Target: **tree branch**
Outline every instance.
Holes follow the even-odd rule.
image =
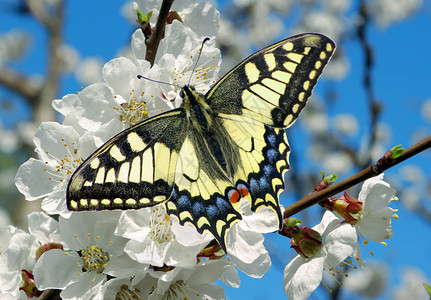
[[[364,67],[363,82],[366,92],[370,115],[370,135],[368,144],[370,149],[373,146],[376,140],[376,127],[379,116],[382,109],[381,104],[376,100],[373,85],[372,73],[372,69],[374,65],[374,53],[370,43],[367,38],[366,32],[367,26],[370,24],[368,10],[366,1],[360,1],[359,8],[359,12],[362,19],[359,23],[356,30],[359,41],[363,49],[364,55]],[[371,163],[371,157],[369,156],[366,161],[366,165],[367,164]]]
[[[354,175],[336,184],[334,184],[319,192],[307,194],[308,195],[285,208],[283,216],[286,218],[291,216],[336,194],[344,191],[349,188],[370,178],[380,174],[386,170],[431,147],[431,136],[423,140],[408,148],[396,159],[381,159],[375,164],[370,165],[369,167]]]
[[[30,104],[33,104],[36,100],[40,93],[40,88],[36,87],[30,83],[29,79],[25,76],[14,71],[10,69],[2,68],[0,71],[0,84],[1,84],[8,89],[15,92],[24,98],[26,98]]]
[[[37,20],[46,27],[49,27],[49,23],[51,22],[51,17],[46,11],[44,2],[41,1],[25,0],[25,3],[31,13],[35,18]]]
[[[158,47],[160,41],[163,37],[167,18],[174,0],[163,0],[160,11],[154,30],[151,35],[146,41],[147,50],[146,51],[146,60],[150,62],[151,66],[154,64],[155,59]]]
[[[48,49],[47,71],[45,80],[41,90],[41,92],[39,100],[34,107],[34,118],[35,122],[41,122],[49,120],[55,120],[55,113],[51,106],[52,100],[56,99],[58,95],[59,85],[60,84],[61,62],[60,56],[58,51],[63,41],[62,34],[64,15],[64,0],[59,0],[53,9],[53,12],[49,22],[45,23],[48,34]]]

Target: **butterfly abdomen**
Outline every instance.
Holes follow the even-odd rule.
[[[235,148],[234,142],[219,119],[214,113],[203,95],[195,91],[192,86],[185,86],[180,94],[183,98],[182,108],[185,110],[189,125],[188,130],[188,135],[194,146],[196,154],[201,163],[201,167],[211,178],[225,180],[232,182],[234,175],[238,168],[240,162],[239,153]]]

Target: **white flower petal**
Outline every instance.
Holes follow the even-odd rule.
[[[145,60],[146,53],[146,49],[145,38],[143,33],[141,29],[138,29],[133,33],[132,38],[131,45],[133,53],[136,59],[143,60]]]
[[[77,142],[79,139],[79,134],[71,127],[62,125],[56,122],[43,122],[37,130],[36,130],[34,138],[34,142],[36,146],[36,150],[41,160],[56,163],[58,158],[64,158],[65,154],[71,154],[69,148],[73,150],[73,142]]]
[[[135,261],[137,260],[132,260],[125,252],[123,255],[117,256],[110,258],[109,263],[105,269],[104,268],[104,273],[112,276],[118,278],[129,278],[134,276],[137,272],[141,272],[147,269],[149,265],[140,264]]]
[[[27,215],[29,226],[29,230],[30,234],[31,234],[37,238],[37,240],[43,243],[56,242],[60,241],[60,237],[59,228],[58,222],[53,218],[42,212],[34,212]]]
[[[121,216],[114,234],[139,242],[143,242],[147,237],[150,231],[150,226],[149,228],[151,213],[150,209],[140,209],[142,210],[131,211],[127,211],[123,212]]]
[[[67,256],[65,251],[58,249],[53,249],[46,252],[40,257],[35,266],[33,272],[36,284],[39,290],[50,289],[63,289],[72,283],[79,280],[79,273],[82,273],[82,266],[75,264],[81,260],[76,252],[69,252]]]
[[[54,181],[48,179],[51,177],[49,173],[42,170],[46,169],[51,172],[55,173],[55,169],[46,165],[45,163],[39,160],[33,159],[35,158],[30,158],[28,161],[21,165],[19,169],[15,178],[15,183],[19,191],[25,196],[26,200],[31,201],[39,199],[48,195],[54,190],[58,183]]]
[[[191,31],[195,34],[198,41],[203,39],[205,37],[215,38],[220,27],[220,14],[214,6],[207,2],[201,2],[194,5],[189,14],[184,17],[184,24],[189,27]],[[202,22],[203,19],[206,22]]]
[[[262,208],[255,212],[251,211],[248,201],[243,200],[240,204],[241,204],[241,212],[244,219],[238,224],[245,230],[253,231],[261,233],[269,233],[280,230],[278,217],[274,210],[268,207]]]
[[[386,207],[378,211],[371,212],[364,216],[363,215],[363,219],[360,219],[357,225],[358,231],[366,238],[376,242],[381,242],[392,237],[393,233],[391,222],[391,217],[393,213],[393,209]]]
[[[50,214],[58,214],[66,218],[70,217],[71,212],[67,209],[66,200],[66,192],[65,194],[67,184],[66,182],[61,184],[57,184],[55,189],[58,190],[51,193],[46,197],[42,200],[41,207],[44,211]]]
[[[353,254],[354,248],[357,244],[357,233],[354,227],[349,224],[339,224],[339,226],[330,232],[326,237],[321,251],[325,251],[325,267],[330,268],[338,266],[342,261]]]
[[[81,276],[80,280],[69,285],[63,290],[60,294],[61,299],[68,300],[87,299],[91,299],[92,297],[102,285],[106,280],[106,276],[102,274],[96,274],[93,272],[86,272],[79,276]]]
[[[364,213],[366,213],[369,211],[374,211],[382,209],[388,205],[395,196],[396,190],[390,187],[390,186],[387,182],[383,181],[383,174],[380,175],[365,181],[359,195],[358,200],[365,202]]]
[[[318,287],[322,280],[324,258],[320,256],[318,257],[313,257],[313,259],[307,260],[298,255],[284,268],[284,289],[286,294],[290,300],[296,300],[305,299]]]
[[[235,288],[239,288],[241,281],[239,277],[238,272],[234,265],[231,264],[227,266],[223,274],[220,279],[223,283],[227,285]]]
[[[136,70],[136,66],[130,59],[123,57],[118,57],[120,58],[115,58],[105,64],[102,70],[104,79],[107,84],[115,91],[115,94],[120,95],[125,99],[128,99],[130,95],[132,84],[136,78],[137,81],[138,70]],[[149,62],[148,65],[149,68]]]
[[[79,97],[81,102],[81,106],[85,107],[81,115],[78,115],[79,124],[85,129],[93,132],[97,130],[103,124],[110,121],[112,119],[117,115],[113,108],[114,100],[114,96],[110,88],[106,84],[102,83],[96,83],[87,87],[80,92]]]
[[[65,116],[69,114],[70,113],[75,113],[78,111],[77,110],[82,113],[83,112],[83,108],[81,104],[81,102],[78,95],[76,94],[67,94],[61,99],[53,100],[52,103],[53,108],[60,113]]]
[[[237,223],[228,231],[226,245],[229,256],[232,262],[242,271],[251,277],[260,278],[267,272],[271,265],[270,257],[263,244],[263,238],[262,234],[250,231],[244,231]]]

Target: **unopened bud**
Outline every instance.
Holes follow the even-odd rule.
[[[345,219],[344,223],[356,224],[359,219],[362,215],[363,207],[363,203],[355,198],[350,196],[345,192],[343,196],[336,198],[333,204],[333,210],[343,217]]]
[[[40,257],[41,255],[47,251],[51,250],[52,249],[59,249],[63,250],[63,245],[59,243],[48,243],[39,247],[36,251],[36,262]]]
[[[322,244],[322,237],[320,233],[308,227],[304,227],[298,228],[297,226],[295,231],[294,229],[292,232],[293,237],[291,241],[291,248],[292,248],[305,258],[308,258],[313,256],[319,251]]]
[[[22,276],[22,280],[20,288],[20,290],[22,290],[26,293],[27,297],[31,298],[35,296],[38,297],[43,293],[37,289],[35,285],[34,278],[34,277],[31,271],[25,270],[23,269],[21,274]]]

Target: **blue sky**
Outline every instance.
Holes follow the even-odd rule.
[[[411,137],[420,129],[426,130],[431,134],[430,125],[420,116],[420,109],[424,100],[431,97],[430,61],[431,45],[431,9],[429,3],[425,3],[425,8],[413,17],[386,29],[372,27],[369,32],[369,39],[375,51],[376,64],[373,73],[376,96],[385,106],[380,120],[389,124],[392,130],[391,145],[401,144],[406,147],[413,143]],[[118,50],[127,43],[133,30],[129,22],[119,15],[120,1],[104,1],[103,6],[98,6],[96,1],[73,0],[67,3],[68,8],[66,18],[65,41],[78,49],[82,57],[98,56],[105,62],[115,57]],[[394,238],[388,241],[388,248],[375,243],[368,246],[375,253],[374,260],[384,259],[391,266],[390,283],[395,285],[399,280],[399,274],[404,266],[413,265],[423,270],[431,281],[431,243],[429,238],[431,234],[430,224],[410,212],[397,203],[392,207],[400,209],[398,213],[400,219],[393,222]],[[348,54],[351,64],[351,71],[346,79],[337,83],[320,82],[315,92],[324,94],[330,83],[339,91],[339,99],[335,106],[330,108],[331,113],[350,113],[357,117],[361,125],[361,133],[367,132],[368,123],[365,96],[362,83],[363,55],[357,42],[349,42],[344,49]],[[0,34],[15,28],[23,28],[32,32],[33,40],[31,50],[21,62],[11,65],[16,69],[29,74],[44,74],[45,56],[45,33],[34,21],[11,17],[3,12],[0,21]],[[227,296],[231,299],[247,298],[252,299],[279,299],[285,296],[282,287],[282,265],[274,265],[268,274],[258,280],[241,275],[242,283],[241,289],[226,288]],[[7,126],[11,126],[16,120],[29,119],[30,115],[28,107],[17,99],[14,103],[13,113],[3,114],[0,110],[0,117]],[[431,150],[407,162],[420,165],[430,179],[431,168]],[[79,91],[82,85],[71,77],[66,77],[63,82],[59,96]],[[274,234],[269,240],[276,241],[278,246],[288,248],[288,241]],[[399,174],[400,166],[387,171],[388,176]],[[11,95],[0,89],[0,99]],[[290,257],[285,257],[283,264],[287,263]],[[320,293],[313,298],[322,298]],[[364,257],[369,260],[369,255],[365,253]],[[357,146],[359,141],[352,141]],[[391,295],[388,288],[386,295]]]

